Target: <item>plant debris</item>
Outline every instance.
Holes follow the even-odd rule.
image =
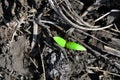
[[[0,80],[119,80],[120,78],[120,20],[119,22],[120,14],[120,0],[0,0],[0,63]],[[79,43],[85,47],[88,51],[79,51],[67,49],[55,44],[53,37],[59,35],[67,41],[75,42]]]

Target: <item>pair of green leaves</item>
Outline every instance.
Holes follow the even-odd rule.
[[[64,39],[58,36],[57,36],[53,37],[53,38],[58,45],[62,47],[65,47],[69,49],[74,50],[86,51],[86,48],[81,45],[74,42],[68,42]]]

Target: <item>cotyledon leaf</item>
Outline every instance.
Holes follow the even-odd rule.
[[[81,45],[74,42],[67,42],[65,46],[65,47],[69,49],[74,50],[86,51],[86,48]]]
[[[62,47],[65,47],[69,49],[74,50],[86,51],[86,48],[81,45],[74,42],[68,42],[64,39],[58,36],[57,36],[53,37],[53,38],[58,45]]]
[[[58,36],[57,36],[53,37],[53,38],[59,46],[64,47],[65,47],[66,43],[66,40]]]

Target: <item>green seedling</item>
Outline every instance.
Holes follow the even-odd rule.
[[[64,39],[58,36],[57,36],[53,37],[53,38],[58,45],[62,47],[65,47],[69,49],[74,50],[86,51],[86,48],[81,45],[74,42],[68,42]]]
[[[66,43],[66,40],[58,36],[57,36],[53,37],[53,38],[59,46],[64,47],[65,47]]]
[[[69,49],[74,50],[86,51],[86,48],[81,45],[74,42],[67,42],[65,47]]]

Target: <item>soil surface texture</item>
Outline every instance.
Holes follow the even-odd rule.
[[[0,80],[120,80],[120,0],[0,0]],[[66,40],[65,47],[59,46],[65,42],[63,41],[59,43],[55,39],[56,35]],[[74,43],[77,43],[87,49],[85,50],[76,50],[72,48],[77,48]]]

